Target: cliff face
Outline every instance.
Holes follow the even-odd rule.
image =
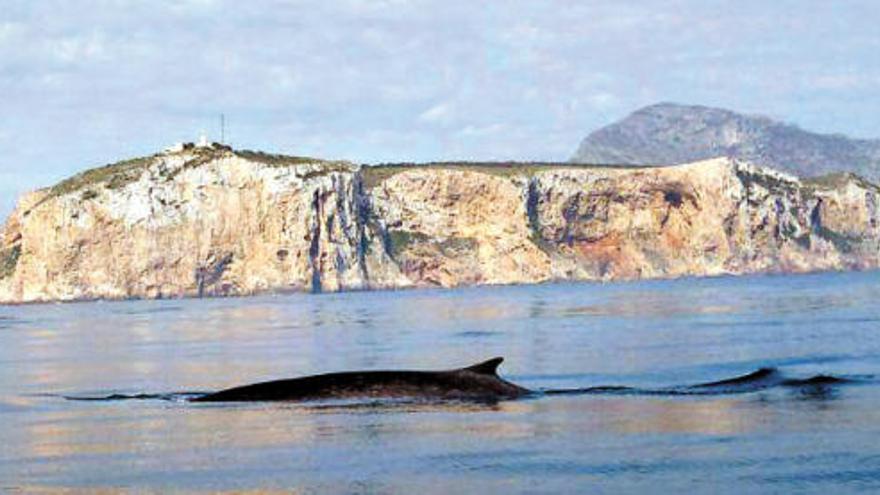
[[[567,165],[451,165],[360,167],[350,164],[212,149],[165,154],[94,170],[23,198],[0,233],[0,303],[105,298],[235,295],[271,291],[326,291],[475,284],[531,283],[552,280],[600,280],[878,267],[880,261],[879,189],[851,175],[809,182],[724,158],[665,168],[607,168]]]

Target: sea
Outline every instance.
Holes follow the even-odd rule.
[[[134,493],[549,493],[875,493],[880,491],[880,272],[706,278],[608,283],[556,283],[539,285],[313,294],[289,294],[239,298],[104,302],[0,306],[0,493]],[[356,400],[295,403],[192,403],[187,397],[246,383],[335,371],[393,369],[441,370],[462,367],[497,356],[506,358],[498,371],[506,379],[537,391],[594,387],[590,393],[562,395],[539,394],[519,400],[467,402]],[[778,380],[707,389],[691,385],[735,379],[762,369],[771,371]]]

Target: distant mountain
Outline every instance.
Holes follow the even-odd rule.
[[[582,163],[605,163],[653,165],[682,163],[720,156],[740,158],[759,165],[770,167],[804,177],[816,176],[841,171],[850,171],[875,181],[880,180],[880,140],[859,140],[836,134],[832,135],[814,133],[762,116],[746,115],[723,109],[670,103],[661,103],[640,109],[622,120],[593,132],[583,140],[571,161]]]

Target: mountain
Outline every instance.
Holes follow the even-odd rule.
[[[343,162],[242,151],[214,146],[182,148],[89,170],[23,198],[0,231],[0,303],[68,300],[242,295],[271,291],[330,291],[485,284],[535,283],[553,280],[606,280],[750,273],[875,268],[880,265],[880,188],[846,173],[811,182],[728,158],[660,168],[590,166],[571,164],[446,163],[366,166]]]
[[[880,140],[858,140],[839,135],[818,134],[762,116],[746,115],[723,109],[670,103],[661,103],[640,109],[622,120],[593,132],[582,141],[571,161],[581,163],[609,163],[650,165],[683,163],[721,156],[736,158],[804,177],[812,177],[840,171],[852,172],[875,181],[880,180]]]

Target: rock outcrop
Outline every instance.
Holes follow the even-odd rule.
[[[234,151],[220,147],[170,152],[92,170],[22,198],[0,233],[0,303],[107,298],[154,298],[251,294],[269,291],[328,291],[479,284],[533,283],[554,280],[603,280],[752,273],[874,268],[880,259],[880,189],[856,177],[844,174],[810,182],[727,158],[660,168],[624,168],[553,164],[448,164],[361,166],[345,163]]]

